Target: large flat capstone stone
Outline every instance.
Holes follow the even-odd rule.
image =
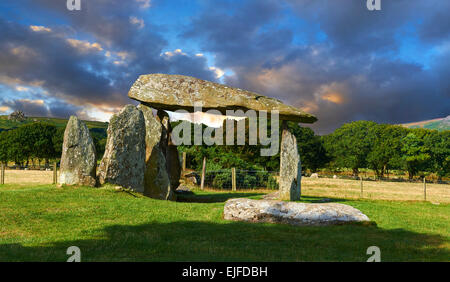
[[[258,222],[281,223],[296,225],[322,225],[339,224],[351,222],[363,222],[370,221],[367,216],[357,209],[347,205],[338,203],[303,203],[289,202],[270,200],[255,200],[243,198],[231,199],[226,202],[224,209],[224,218],[227,220],[234,220],[250,222]]]
[[[196,103],[202,103],[202,110],[215,109],[226,115],[226,110],[235,110],[240,109],[244,110],[267,111],[278,110],[280,115],[280,119],[306,123],[312,123],[318,120],[316,117],[291,106],[287,105],[276,99],[267,97],[256,93],[224,85],[187,76],[178,75],[156,74],[151,74],[147,75],[141,75],[131,88],[128,94],[130,98],[144,103],[154,108],[173,111],[181,109],[193,112]]]

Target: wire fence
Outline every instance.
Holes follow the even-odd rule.
[[[57,163],[52,163],[49,167],[45,168],[43,167],[39,169],[32,169],[27,167],[25,168],[21,168],[16,166],[10,167],[0,163],[0,185],[9,184],[56,184],[58,180],[58,169]]]
[[[423,183],[423,178],[419,177],[412,179],[406,178],[408,177],[394,175],[382,177],[378,177],[374,175],[371,176],[363,173],[361,173],[357,176],[341,174],[323,174],[325,173],[315,174],[311,174],[305,175],[305,177],[320,178],[329,178],[349,180],[356,180],[371,181],[394,182]],[[447,180],[431,179],[431,177],[426,177],[426,181],[429,183],[442,184],[450,184],[450,181]]]
[[[235,169],[233,174],[233,169],[224,169],[222,170],[206,171],[204,177],[204,188],[225,190],[242,189],[263,189],[276,190],[278,189],[277,176],[278,172],[267,171],[249,170],[243,170]],[[200,175],[201,175],[201,172],[195,172]]]

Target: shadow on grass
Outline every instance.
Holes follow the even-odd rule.
[[[210,193],[206,194],[192,193],[177,193],[177,201],[180,202],[203,203],[218,203],[225,202],[229,199],[234,198],[253,197],[258,196],[263,196],[265,193],[253,193],[245,192],[247,193],[232,192],[224,193]]]
[[[193,192],[185,193],[177,193],[177,202],[204,203],[218,203],[225,202],[230,199],[235,198],[246,198],[263,199],[263,196],[267,194],[264,193],[253,192],[246,192],[242,193],[236,192],[227,192],[221,193],[217,192],[213,193],[201,194]],[[343,202],[347,201],[346,199],[334,198],[319,197],[311,196],[302,196],[301,201],[298,202],[313,203],[320,203]]]
[[[41,246],[24,246],[20,244],[0,244],[0,261],[67,261],[66,249],[73,245],[80,248],[82,261],[366,261],[369,256],[365,254],[368,246],[378,246],[381,250],[381,261],[446,261],[450,256],[450,251],[444,246],[445,240],[441,236],[414,233],[403,229],[385,230],[373,225],[352,224],[348,225],[313,227],[297,227],[286,225],[249,223],[224,221],[219,223],[196,221],[180,221],[168,223],[154,222],[142,225],[113,225],[100,230],[102,234],[94,239],[86,239],[49,242]],[[77,235],[73,237],[92,236],[90,232]]]

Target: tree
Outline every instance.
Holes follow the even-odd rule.
[[[370,152],[374,137],[371,130],[376,124],[375,122],[367,121],[356,121],[344,125],[331,134],[325,137],[325,146],[327,151],[333,158],[333,165],[338,168],[351,168],[355,177],[359,174],[359,169],[367,167],[367,157]]]
[[[309,128],[299,126],[297,123],[289,122],[288,125],[289,130],[296,136],[298,149],[300,156],[303,170],[309,169],[313,172],[316,172],[319,168],[323,168],[330,161],[330,157],[328,156],[323,144],[323,140],[320,136],[316,136],[313,130]]]
[[[402,163],[401,158],[402,139],[406,136],[408,130],[400,126],[396,126],[383,124],[378,124],[371,128],[371,132],[369,134],[373,139],[372,146],[367,158],[368,167],[374,170],[378,178],[382,178],[386,172],[388,170],[392,168],[400,168]]]
[[[0,162],[2,163],[6,163],[9,161],[8,150],[9,143],[8,140],[10,134],[6,131],[2,131],[1,133],[0,131]]]
[[[403,143],[402,151],[404,155],[403,156],[409,176],[409,179],[412,180],[415,175],[420,171],[424,169],[426,163],[430,158],[430,153],[429,148],[426,147],[422,138],[419,138],[414,132],[410,132],[407,136],[402,139]]]
[[[61,127],[57,128],[55,133],[52,139],[54,154],[55,159],[56,158],[60,158],[62,154],[62,151],[64,139],[65,127]]]
[[[430,157],[429,170],[436,173],[438,175],[439,179],[450,174],[450,131],[446,131],[440,132],[434,130],[425,137],[424,143],[427,148],[429,148]]]

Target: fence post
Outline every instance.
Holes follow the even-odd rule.
[[[233,166],[232,171],[232,191],[236,191],[236,170]]]
[[[426,201],[426,180],[425,176],[423,180],[424,192],[424,201]]]
[[[204,188],[204,184],[206,169],[206,157],[204,157],[203,162],[202,172],[201,183],[201,190],[205,189]]]
[[[53,184],[57,184],[57,164],[56,161],[53,165]]]
[[[185,172],[186,170],[186,152],[183,152],[182,155],[182,171]]]
[[[3,162],[1,165],[1,170],[0,183],[1,185],[5,184],[5,166]]]
[[[363,179],[361,175],[360,177],[360,189],[361,189],[360,193],[360,197],[363,198]]]

